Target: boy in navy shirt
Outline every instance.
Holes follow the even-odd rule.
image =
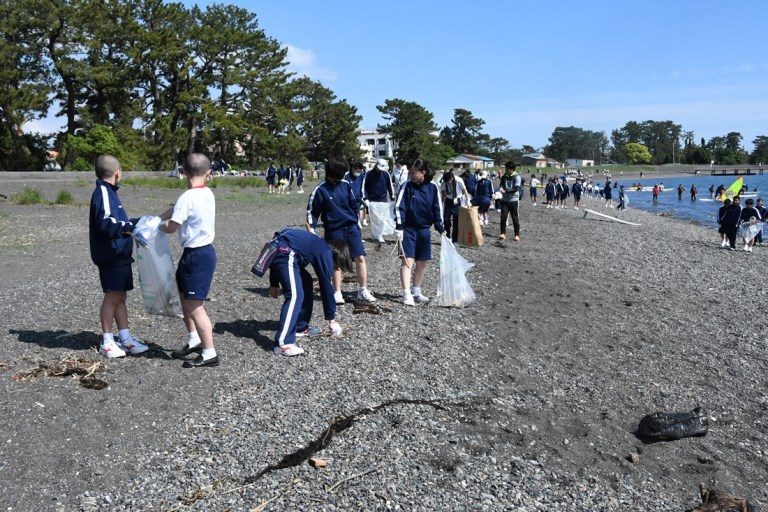
[[[307,213],[307,230],[314,234],[319,218],[323,223],[325,241],[340,240],[347,243],[351,257],[354,258],[359,285],[357,299],[375,303],[375,298],[367,288],[367,268],[361,231],[358,221],[359,197],[355,197],[351,184],[343,179],[349,168],[345,160],[335,157],[328,162],[325,169],[326,177],[324,182],[317,186],[309,197]],[[345,304],[341,291],[342,277],[341,269],[334,271],[333,281],[335,292],[334,297],[336,304]]]
[[[91,198],[89,220],[89,239],[91,258],[98,268],[101,285],[104,295],[100,311],[100,316],[102,327],[102,341],[99,350],[100,354],[108,358],[124,357],[126,352],[136,355],[144,352],[149,348],[129,333],[126,300],[128,291],[133,290],[133,279],[131,266],[133,241],[129,234],[134,230],[137,219],[130,220],[117,194],[122,174],[120,163],[113,155],[101,155],[96,159],[95,172],[97,177],[96,186]],[[117,324],[119,335],[119,344],[115,342],[112,330],[113,322]]]
[[[335,320],[336,306],[332,279],[335,269],[351,271],[351,261],[346,243],[340,240],[333,240],[328,243],[314,234],[299,229],[285,229],[275,235],[274,239],[268,245],[267,250],[272,259],[269,265],[270,297],[277,298],[282,287],[284,301],[280,316],[280,323],[275,335],[276,345],[273,352],[277,355],[292,356],[303,354],[304,349],[296,345],[296,338],[320,334],[320,329],[309,324],[312,315],[313,303],[313,280],[305,267],[311,264],[317,277],[323,305],[324,316],[328,323],[330,336],[339,336],[342,332],[341,325]]]
[[[362,198],[362,189],[365,178],[366,172],[365,168],[362,162],[355,162],[352,166],[349,172],[345,174],[344,178],[351,186],[356,198]],[[359,217],[362,225],[367,226],[368,222],[366,218],[366,213],[365,208],[361,202],[359,209]]]
[[[219,360],[213,344],[212,325],[203,303],[208,297],[217,259],[213,244],[215,233],[215,197],[206,184],[209,173],[209,160],[204,154],[193,153],[187,156],[185,168],[188,190],[181,195],[173,208],[162,215],[159,229],[170,234],[178,231],[180,242],[184,249],[177,267],[176,279],[181,297],[184,320],[188,333],[188,340],[183,348],[172,353],[173,358],[182,358],[190,354],[200,352],[196,359],[184,361],[183,367],[188,368],[214,366],[218,366]]]
[[[391,176],[388,171],[389,167],[387,160],[383,159],[378,159],[373,169],[365,174],[363,180],[361,189],[362,201],[366,208],[368,207],[370,202],[377,202],[386,203],[389,201],[394,201],[394,189]],[[379,244],[384,242],[383,236],[379,236],[378,240]]]

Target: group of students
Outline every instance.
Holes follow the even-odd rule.
[[[743,207],[741,203],[741,199],[738,195],[730,199],[725,199],[718,212],[719,233],[721,240],[721,247],[736,251],[736,243],[740,229],[744,242],[743,251],[750,253],[755,245],[763,245],[762,228],[762,222],[765,221],[768,210],[764,205],[763,199],[758,198],[756,204],[752,198],[747,198]]]
[[[297,193],[304,193],[302,186],[304,181],[304,169],[297,165],[295,169],[290,166],[277,168],[271,163],[266,172],[266,179],[269,193],[273,195],[276,191],[278,195],[286,194],[290,194],[294,181],[296,182],[298,188]]]

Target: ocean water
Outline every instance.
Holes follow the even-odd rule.
[[[652,192],[627,192],[630,202],[629,207],[645,210],[657,213],[667,213],[674,217],[690,220],[712,227],[717,227],[716,221],[718,210],[722,203],[717,201],[710,201],[708,189],[711,184],[716,188],[721,184],[727,188],[738,177],[732,176],[720,176],[701,175],[697,176],[660,179],[624,180],[618,180],[619,184],[629,188],[632,183],[641,183],[645,186],[652,186],[657,183],[665,186],[665,192],[660,193],[658,203],[652,203]],[[764,202],[768,202],[768,174],[744,177],[744,183],[751,192],[758,188],[758,198],[763,196]],[[691,201],[689,191],[692,184],[696,185],[698,192],[698,201]],[[678,201],[676,189],[680,183],[687,190]],[[617,202],[617,194],[614,194],[614,202]]]

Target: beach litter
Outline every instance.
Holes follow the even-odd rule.
[[[635,436],[642,441],[648,443],[677,440],[688,437],[698,437],[706,435],[708,431],[708,417],[706,411],[702,407],[697,407],[691,411],[678,413],[672,412],[659,412],[647,415],[640,420]]]
[[[95,376],[96,373],[102,372],[106,369],[106,365],[100,361],[96,361],[84,358],[73,358],[69,357],[58,361],[52,360],[39,363],[37,367],[26,371],[15,374],[12,378],[13,382],[32,381],[39,377],[66,377],[71,376],[75,378],[79,381],[80,385],[86,388],[100,390],[109,386],[107,382]]]
[[[752,512],[756,509],[744,498],[729,494],[715,489],[709,490],[702,482],[699,486],[702,504],[692,509],[687,512]]]

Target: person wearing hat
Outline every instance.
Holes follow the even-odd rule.
[[[386,159],[378,159],[373,169],[365,173],[362,182],[362,202],[367,208],[370,202],[379,203],[387,203],[395,199],[392,179],[388,171],[390,167]],[[377,241],[381,243],[385,242],[383,236],[379,236]]]
[[[476,187],[476,193],[472,201],[472,205],[478,207],[478,212],[480,219],[481,225],[489,225],[488,213],[494,194],[493,185],[491,181],[488,177],[488,172],[484,170],[480,173],[480,178],[477,182]]]

